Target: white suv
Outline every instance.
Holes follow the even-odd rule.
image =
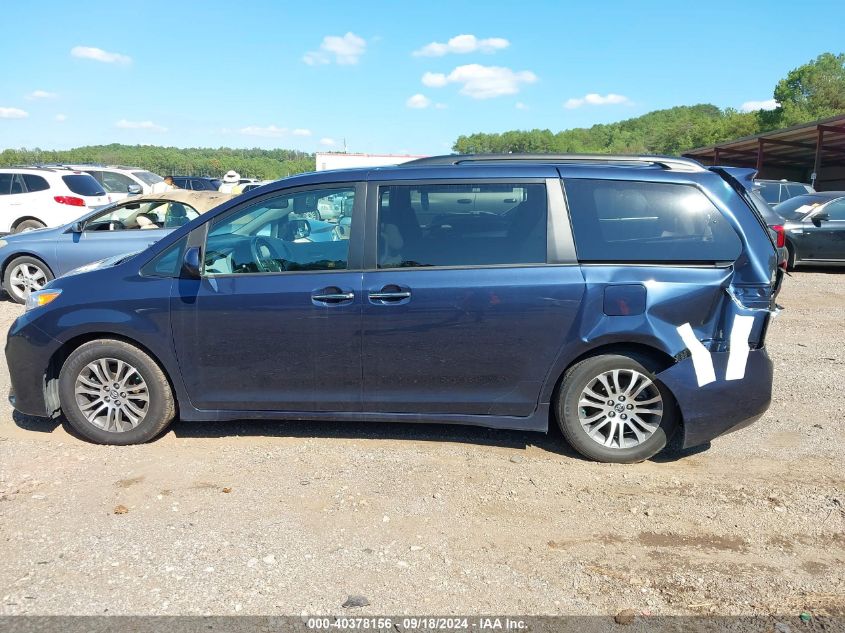
[[[163,178],[157,174],[138,168],[119,166],[107,166],[78,164],[64,166],[91,174],[100,184],[114,202],[125,198],[130,195],[153,193],[164,190],[155,186],[163,182]]]
[[[100,185],[90,174],[64,168],[23,167],[19,168],[0,168],[0,233],[8,233],[61,225],[71,221],[93,208],[107,204],[112,201]]]

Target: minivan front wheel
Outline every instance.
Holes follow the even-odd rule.
[[[111,339],[98,339],[84,344],[72,352],[62,366],[59,376],[59,393],[61,408],[70,425],[85,438],[97,443],[123,445],[142,443],[151,440],[162,432],[175,417],[175,404],[172,391],[165,375],[156,362],[141,350],[125,342]]]
[[[636,463],[652,457],[664,448],[678,426],[679,417],[674,399],[670,391],[637,359],[623,355],[608,354],[585,359],[569,369],[566,373],[558,395],[558,422],[564,436],[573,448],[586,457],[602,462],[619,463]]]

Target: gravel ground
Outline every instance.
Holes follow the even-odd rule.
[[[653,614],[786,615],[845,615],[845,432],[845,272],[798,272],[787,279],[780,301],[787,309],[770,327],[769,350],[776,363],[775,402],[757,424],[693,451],[669,452],[634,466],[601,465],[579,459],[559,436],[438,426],[289,423],[176,423],[164,438],[144,446],[117,448],[85,444],[57,423],[15,415],[7,403],[0,404],[0,614],[467,614],[471,613],[614,614],[625,608]],[[0,299],[0,324],[6,328],[22,310]],[[341,609],[343,601],[355,593],[366,597],[369,607]],[[7,393],[8,375],[5,365],[0,373],[0,392]]]

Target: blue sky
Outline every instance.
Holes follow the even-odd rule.
[[[114,142],[184,146],[285,147],[310,151],[341,148],[345,138],[349,151],[431,154],[447,152],[459,134],[534,128],[565,129],[624,119],[656,109],[705,102],[739,108],[746,103],[770,101],[775,83],[793,68],[826,51],[843,52],[841,4],[833,1],[716,3],[710,2],[578,2],[550,1],[418,2],[146,1],[138,2],[43,0],[37,3],[9,2],[3,4],[0,44],[0,146],[54,149]]]

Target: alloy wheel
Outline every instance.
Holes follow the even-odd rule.
[[[10,275],[9,282],[12,288],[19,297],[26,299],[31,293],[41,289],[45,286],[48,281],[45,271],[36,265],[29,263],[22,263],[15,266]]]
[[[580,424],[590,438],[604,447],[620,449],[633,448],[648,440],[660,426],[663,415],[663,400],[659,390],[652,380],[634,369],[617,369],[604,372],[589,381],[579,397],[578,414]]]
[[[121,432],[132,430],[143,421],[149,408],[149,390],[144,379],[136,368],[122,360],[111,358],[102,358],[89,363],[81,370],[76,379],[74,391],[79,410],[91,424],[106,431]]]

